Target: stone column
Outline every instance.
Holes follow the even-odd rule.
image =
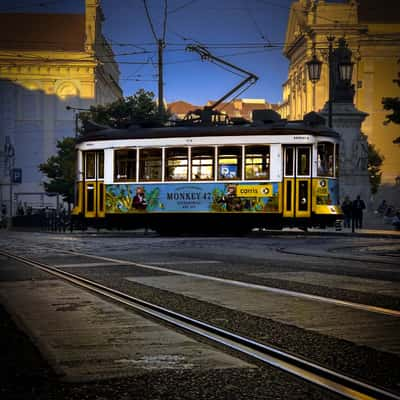
[[[371,197],[368,170],[368,144],[366,138],[361,132],[361,124],[368,115],[367,113],[360,111],[351,103],[332,103],[332,121],[333,129],[340,134],[339,161],[339,176],[340,200],[343,201],[344,197],[348,195],[352,201],[359,195],[365,202],[367,206]],[[326,103],[323,109],[319,114],[328,120],[328,103]]]

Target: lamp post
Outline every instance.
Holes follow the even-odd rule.
[[[344,38],[339,39],[338,47],[333,51],[333,44],[335,40],[334,36],[331,35],[327,37],[328,45],[328,71],[329,83],[328,106],[328,126],[332,129],[332,106],[333,102],[347,103],[348,102],[353,103],[354,91],[354,87],[351,83],[352,73],[354,64],[351,61],[352,51],[348,49],[347,44]],[[315,49],[312,59],[306,63],[308,71],[309,80],[314,84],[320,80],[322,62],[316,58]]]
[[[67,110],[73,110],[75,114],[75,135],[77,138],[79,129],[78,122],[79,113],[75,112],[78,111],[90,111],[90,109],[82,108],[73,107],[68,105],[66,107]]]
[[[6,139],[4,149],[5,156],[6,166],[8,170],[9,178],[9,213],[8,226],[9,230],[12,226],[13,210],[13,175],[15,160],[15,149],[11,141],[9,136],[6,136]]]

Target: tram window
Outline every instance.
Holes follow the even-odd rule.
[[[245,153],[245,179],[269,179],[270,165],[270,151],[269,146],[246,146]]]
[[[94,209],[95,199],[95,195],[94,191],[95,189],[93,184],[91,184],[87,186],[86,197],[87,195],[87,204],[86,211],[89,212],[93,212],[95,208]]]
[[[170,148],[166,150],[166,180],[172,181],[177,180],[188,180],[188,148]]]
[[[162,149],[140,149],[139,152],[139,173],[141,181],[161,181],[162,177]]]
[[[289,147],[285,149],[285,175],[288,176],[294,176],[294,167],[293,169],[294,161],[294,148],[290,147]]]
[[[205,147],[201,148],[191,148],[191,170],[192,180],[212,180],[214,177],[214,164],[215,152],[214,148],[210,147]]]
[[[136,150],[131,150],[126,149],[122,150],[116,150],[114,153],[114,179],[117,181],[136,180]]]
[[[86,179],[95,179],[95,165],[96,153],[93,151],[89,151],[91,152],[85,152],[85,175]]]
[[[335,147],[335,176],[338,177],[339,175],[339,144],[336,144]]]
[[[218,179],[223,180],[240,179],[241,177],[242,151],[242,147],[220,147],[218,150]]]
[[[310,175],[310,152],[309,148],[298,148],[297,153],[297,175],[302,176],[306,176]]]
[[[334,144],[327,142],[319,142],[317,148],[317,176],[333,176],[334,170]]]
[[[104,177],[104,153],[105,152],[102,151],[98,152],[98,177],[99,179],[103,179]]]

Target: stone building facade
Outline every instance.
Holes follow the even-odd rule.
[[[354,103],[357,109],[368,114],[363,121],[361,130],[384,156],[382,182],[394,184],[396,177],[400,175],[399,147],[391,142],[398,136],[398,126],[392,124],[384,126],[383,122],[387,113],[383,108],[381,103],[383,97],[400,97],[400,88],[393,80],[397,78],[400,70],[400,2],[396,0],[370,0],[348,1],[298,0],[292,4],[288,23],[284,50],[284,54],[290,61],[288,79],[283,85],[283,101],[278,110],[282,117],[290,119],[300,119],[308,112],[322,110],[328,98],[329,88],[328,81],[328,36],[333,35],[336,40],[333,47],[337,47],[337,40],[344,36],[353,54],[354,69],[353,74],[353,82],[356,88]],[[317,58],[323,62],[321,78],[314,86],[309,80],[307,75],[306,62],[311,59],[314,45]]]
[[[0,14],[0,150],[2,158],[0,167],[0,203],[6,205],[9,213],[11,196],[14,211],[18,203],[26,203],[34,207],[54,206],[54,199],[45,195],[43,185],[44,177],[38,170],[38,165],[56,153],[56,144],[59,139],[75,135],[75,110],[67,110],[66,106],[85,109],[94,104],[103,104],[111,102],[121,97],[122,93],[119,83],[119,70],[110,46],[102,34],[103,14],[98,0],[85,0],[85,14]],[[15,183],[10,187],[9,171],[14,168],[19,169],[22,173],[21,183]]]

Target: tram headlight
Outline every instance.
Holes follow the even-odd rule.
[[[326,180],[323,179],[322,178],[319,182],[320,187],[325,187],[326,185]]]

